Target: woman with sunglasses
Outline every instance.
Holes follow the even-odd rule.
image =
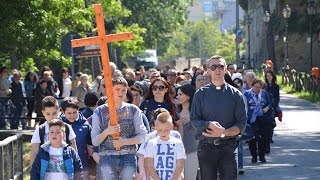
[[[173,101],[172,96],[173,93],[171,88],[167,81],[163,78],[161,77],[157,77],[151,84],[149,88],[148,94],[146,96],[145,100],[141,103],[140,108],[144,113],[147,117],[150,124],[152,117],[153,111],[157,109],[158,108],[164,108],[168,110],[172,116],[174,120],[180,119],[177,116],[176,109],[175,105]]]

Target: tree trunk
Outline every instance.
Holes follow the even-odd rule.
[[[10,54],[11,66],[12,69],[18,69],[17,57],[14,51],[13,50]]]
[[[278,72],[277,62],[275,52],[274,37],[273,30],[273,26],[272,19],[273,21],[272,15],[270,11],[269,2],[269,0],[263,0],[263,12],[269,11],[268,12],[271,14],[271,18],[268,25],[267,39],[267,45],[268,43],[267,49],[270,61],[271,60],[272,60],[274,67],[274,72]]]

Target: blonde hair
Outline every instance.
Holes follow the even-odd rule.
[[[161,123],[163,124],[168,122],[172,123],[173,121],[173,120],[169,112],[160,112],[162,113],[158,114],[156,121]]]

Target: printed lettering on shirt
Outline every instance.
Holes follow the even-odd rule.
[[[159,176],[166,180],[172,179],[172,176],[174,172],[175,157],[174,148],[175,144],[168,144],[160,143],[162,144],[157,144],[156,163],[157,161],[156,167],[156,171]]]

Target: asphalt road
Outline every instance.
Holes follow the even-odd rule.
[[[244,168],[245,174],[237,176],[239,180],[277,180],[288,179],[292,180],[296,179],[311,180],[320,180],[320,106],[297,98],[291,95],[281,93],[280,105],[283,111],[283,123],[277,121],[277,126],[275,129],[274,142],[271,146],[271,153],[266,158],[268,163],[264,164],[259,163],[255,164],[251,164],[251,156],[248,149],[248,145],[244,146]]]

